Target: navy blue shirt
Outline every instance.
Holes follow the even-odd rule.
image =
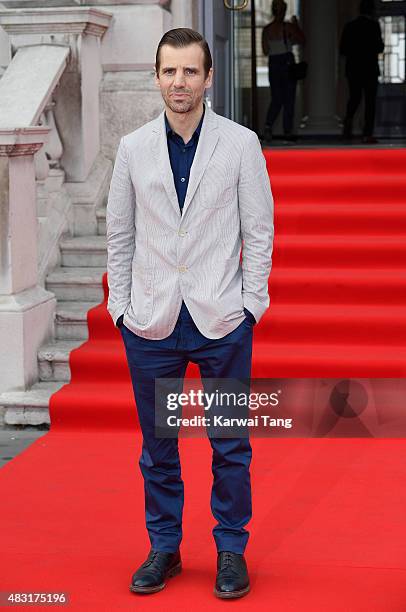
[[[172,130],[165,112],[165,122],[170,162],[173,174],[176,191],[180,208],[182,211],[186,195],[189,181],[190,172],[194,158],[198,143],[205,112],[204,104],[203,106],[204,110],[200,121],[192,137],[186,145],[182,137]]]

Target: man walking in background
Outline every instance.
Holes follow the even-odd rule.
[[[378,54],[383,53],[384,47],[379,23],[374,17],[375,9],[374,0],[361,0],[359,9],[360,15],[355,19],[345,25],[340,42],[340,53],[346,57],[346,72],[349,88],[349,97],[344,125],[343,136],[349,140],[352,136],[353,119],[364,93],[365,115],[363,138],[364,143],[373,144],[377,142],[373,135],[375,116],[376,101],[379,73]]]
[[[108,310],[121,332],[126,351],[143,438],[142,452],[139,463],[144,480],[146,521],[151,547],[148,557],[133,575],[130,590],[140,593],[153,593],[164,588],[166,578],[181,572],[182,513],[184,497],[177,438],[155,438],[155,378],[183,379],[189,361],[199,364],[201,378],[250,379],[253,326],[269,307],[268,285],[273,241],[273,200],[264,157],[256,133],[215,113],[202,102],[205,90],[211,86],[213,73],[211,54],[207,43],[199,33],[185,28],[168,31],[159,42],[156,57],[156,80],[166,108],[157,118],[121,139],[114,167],[107,208],[108,285],[109,289]],[[249,592],[249,579],[244,554],[249,535],[245,527],[251,517],[251,489],[249,468],[252,454],[249,438],[213,438],[209,439],[213,450],[211,510],[218,524],[212,529],[218,555],[215,594],[222,598],[240,597]]]

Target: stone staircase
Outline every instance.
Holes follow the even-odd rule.
[[[53,292],[57,299],[55,318],[55,340],[42,346],[38,352],[39,380],[29,390],[8,392],[0,395],[0,406],[5,426],[22,425],[41,425],[50,423],[48,407],[50,397],[70,380],[69,356],[71,351],[88,339],[87,312],[104,300],[102,277],[106,270],[107,255],[106,242],[106,210],[104,197],[104,205],[95,211],[97,223],[97,235],[66,237],[60,241],[61,265],[48,274],[45,285],[46,289]]]

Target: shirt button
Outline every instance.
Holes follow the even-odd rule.
[[[187,150],[184,148],[181,150],[184,152]]]
[[[181,238],[182,237],[186,236],[187,232],[182,230],[179,230],[178,234]]]
[[[186,178],[185,180],[185,177],[181,177],[180,181],[181,179],[181,182],[185,182]]]
[[[182,265],[183,266],[179,266],[179,269],[178,267],[180,273],[185,273],[187,271],[187,267]]]

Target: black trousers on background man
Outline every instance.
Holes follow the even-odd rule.
[[[367,137],[373,135],[375,121],[376,101],[378,82],[376,74],[360,73],[354,73],[352,74],[347,74],[347,78],[349,87],[349,97],[344,124],[344,136],[351,136],[354,116],[364,94],[365,112],[363,135]]]

